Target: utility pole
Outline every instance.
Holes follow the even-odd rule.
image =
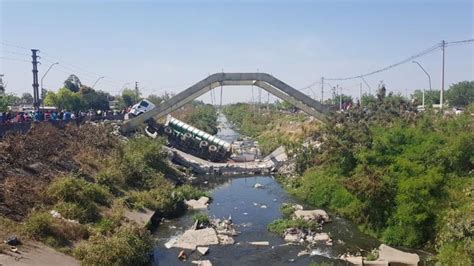
[[[267,92],[267,111],[269,111],[269,104],[270,96],[269,92]]]
[[[362,107],[362,83],[360,83],[359,90],[359,102]]]
[[[32,55],[32,59],[33,71],[32,69],[33,75],[33,82],[32,86],[33,86],[34,107],[35,111],[38,111],[39,109],[39,92],[38,75],[38,71],[37,67],[38,63],[37,58],[38,60],[38,55],[36,54],[40,51],[37,49],[31,49]]]
[[[340,92],[339,99],[340,110],[342,110],[342,85],[340,88]]]
[[[322,77],[321,80],[321,105],[324,101],[324,77]]]
[[[445,53],[446,43],[443,39],[441,43],[442,49],[442,81],[440,95],[440,109],[442,112],[443,108],[444,88],[445,84]]]
[[[136,80],[135,85],[135,90],[137,101],[139,100],[139,90],[138,83]]]
[[[332,97],[333,95],[332,99],[332,103],[334,106],[335,102],[336,92],[336,87],[333,87],[332,90]]]

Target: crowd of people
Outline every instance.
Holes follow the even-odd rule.
[[[109,116],[114,115],[125,114],[126,110],[118,111],[113,111],[109,110],[105,111],[99,110],[95,111],[91,110],[87,112],[79,111],[81,112],[71,112],[66,110],[62,111],[43,111],[39,110],[37,111],[31,111],[9,112],[0,112],[0,124],[19,123],[33,122],[48,121],[65,121],[76,120],[81,121],[84,119],[100,116]]]

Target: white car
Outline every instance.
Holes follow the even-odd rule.
[[[130,119],[134,117],[138,116],[146,112],[155,108],[157,106],[150,101],[146,99],[143,99],[138,103],[132,106],[132,107],[130,111],[128,114],[128,118]]]

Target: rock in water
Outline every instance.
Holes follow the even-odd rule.
[[[294,214],[296,218],[300,218],[307,221],[311,221],[311,220],[319,222],[324,221],[324,222],[328,222],[330,221],[329,216],[324,210],[296,210],[294,213]]]
[[[263,188],[264,186],[262,184],[258,183],[257,182],[254,186],[254,188]]]
[[[202,255],[206,255],[209,250],[209,248],[207,247],[197,247],[197,251]]]
[[[191,264],[197,264],[199,266],[212,266],[212,263],[208,260],[196,260],[191,262],[193,263]]]
[[[197,246],[204,246],[215,245],[219,244],[219,240],[216,233],[215,229],[211,228],[204,228],[206,229],[194,230],[189,230],[185,231],[183,235],[180,236],[178,240],[173,246],[179,248],[195,250]]]
[[[210,198],[202,196],[204,197],[199,198],[199,200],[194,200],[194,199],[187,201],[186,200],[184,201],[186,205],[187,205],[189,209],[207,209],[208,203]]]

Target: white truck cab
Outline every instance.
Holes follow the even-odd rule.
[[[138,104],[133,105],[129,113],[128,114],[128,118],[132,118],[140,115],[146,112],[155,108],[157,106],[150,101],[146,99],[144,99],[137,103]]]

